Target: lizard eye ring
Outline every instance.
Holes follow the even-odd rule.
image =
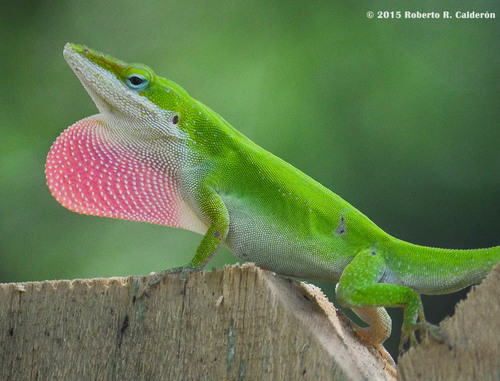
[[[123,80],[125,84],[128,88],[137,92],[143,91],[150,83],[153,79],[154,76],[148,68],[138,65],[133,65],[128,67],[127,67],[122,75]]]

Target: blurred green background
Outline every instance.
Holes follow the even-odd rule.
[[[44,163],[51,144],[64,129],[76,121],[97,112],[95,106],[61,56],[66,41],[84,44],[129,62],[141,62],[184,87],[195,98],[208,105],[255,142],[289,162],[346,199],[392,235],[418,244],[455,248],[489,247],[500,243],[500,4],[494,1],[449,1],[437,6],[429,0],[402,6],[397,1],[334,3],[330,1],[300,2],[265,2],[158,1],[149,2],[53,1],[2,2],[0,13],[0,69],[1,76],[0,143],[0,283],[69,278],[104,277],[143,274],[185,264],[193,254],[202,237],[193,233],[159,226],[79,215],[63,208],[51,196],[45,182]],[[496,11],[496,20],[393,20],[367,19],[366,12],[372,10],[468,11]],[[451,313],[461,295],[425,298],[426,314],[435,323]],[[224,248],[208,267],[234,262],[235,258]],[[332,299],[334,284],[318,283]],[[399,327],[396,323],[392,339],[399,340]],[[394,309],[395,320],[401,320],[401,312]],[[395,343],[387,344],[394,354]]]

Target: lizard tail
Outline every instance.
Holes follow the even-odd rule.
[[[399,279],[406,279],[419,294],[441,294],[454,292],[473,284],[480,283],[500,261],[500,246],[480,249],[461,250],[436,248],[420,246],[397,240],[399,241],[394,248],[395,264],[390,268],[394,269],[392,274],[388,274],[389,277],[394,276]],[[405,265],[397,266],[404,263]]]

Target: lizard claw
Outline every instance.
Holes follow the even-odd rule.
[[[137,299],[141,299],[143,297],[150,297],[150,291],[163,281],[168,275],[173,274],[180,274],[181,281],[184,286],[184,282],[185,284],[187,274],[194,271],[199,271],[200,269],[192,266],[188,264],[189,265],[179,267],[175,267],[170,269],[164,270],[159,273],[153,273],[149,276],[149,280],[147,284],[139,294],[138,293]]]
[[[438,326],[425,322],[426,323],[422,323],[423,327],[419,329],[425,331],[425,337],[427,341],[430,338],[435,341],[442,343],[447,341],[446,335],[444,333]]]
[[[403,329],[399,346],[399,352],[402,352],[404,344],[410,339],[410,346],[415,346],[419,343],[416,338],[415,331],[418,330],[419,332],[420,341],[426,341],[430,338],[438,342],[442,343],[447,341],[446,336],[441,329],[437,326],[426,321],[424,322],[420,322],[415,324],[409,328]]]

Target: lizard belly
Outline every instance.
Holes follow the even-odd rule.
[[[225,243],[230,250],[243,261],[254,263],[258,266],[280,274],[305,278],[338,281],[342,270],[337,267],[332,259],[335,255],[332,249],[332,242],[325,238],[301,234],[294,230],[293,224],[280,224],[275,222],[267,216],[258,208],[245,205],[237,200],[224,199],[230,217],[229,232]]]

